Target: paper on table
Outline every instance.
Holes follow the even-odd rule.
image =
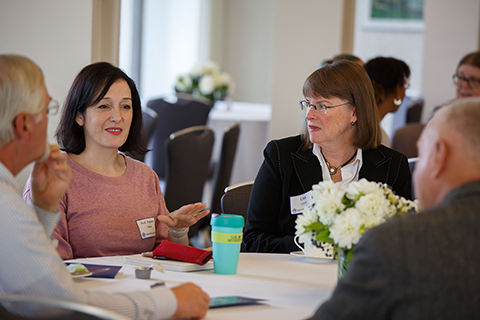
[[[136,254],[138,255],[124,256],[124,263],[139,266],[150,266],[153,264],[160,263],[164,266],[165,270],[185,272],[193,271],[208,270],[213,269],[213,260],[211,260],[204,265],[200,265],[181,261],[171,260],[156,260],[152,258],[148,257],[144,257],[140,254]]]

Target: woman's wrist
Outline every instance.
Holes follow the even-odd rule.
[[[171,227],[168,226],[168,231],[171,236],[175,238],[179,238],[183,237],[187,235],[189,231],[189,227],[187,227],[180,229],[175,228]]]

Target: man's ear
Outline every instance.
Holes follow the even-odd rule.
[[[21,139],[27,137],[31,134],[33,123],[32,119],[27,113],[23,112],[22,112],[17,115],[13,121],[13,126],[14,134],[17,139]]]
[[[450,152],[448,144],[442,139],[439,139],[435,144],[434,149],[432,155],[432,159],[431,166],[432,164],[431,172],[432,178],[437,179],[441,176],[444,171],[445,171],[447,162],[448,154]]]
[[[76,117],[75,119],[77,123],[79,126],[83,126],[84,124],[84,116],[79,112],[81,111],[77,111],[76,113]]]

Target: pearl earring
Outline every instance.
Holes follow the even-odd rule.
[[[402,103],[402,99],[393,99],[393,103],[397,106],[400,106]]]

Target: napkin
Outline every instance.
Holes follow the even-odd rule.
[[[212,257],[212,251],[204,250],[164,240],[160,244],[152,253],[154,258],[157,257],[164,257],[170,259],[176,260],[203,265],[207,263]]]

